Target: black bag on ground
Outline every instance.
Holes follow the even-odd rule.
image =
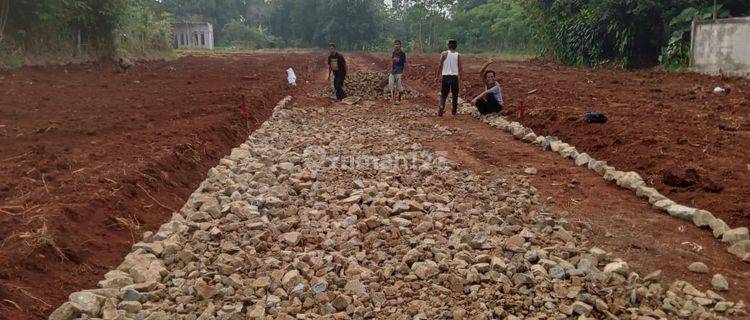
[[[606,115],[599,113],[594,113],[590,111],[586,113],[585,120],[588,123],[605,123],[608,121],[608,117]]]

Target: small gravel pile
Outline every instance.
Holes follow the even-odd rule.
[[[384,72],[368,71],[359,71],[351,75],[347,76],[344,86],[348,96],[356,96],[366,100],[390,99],[390,92],[388,86],[388,73]],[[335,97],[332,85],[329,85],[312,95],[315,97],[322,98],[331,97]],[[405,92],[402,98],[414,98],[422,95],[418,92],[413,90],[405,83]]]

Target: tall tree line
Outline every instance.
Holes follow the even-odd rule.
[[[717,0],[717,7],[710,0],[107,0],[0,0],[0,64],[3,53],[44,51],[48,52],[85,50],[103,56],[124,48],[128,51],[168,50],[170,22],[176,20],[213,22],[217,46],[262,47],[325,47],[328,42],[337,42],[342,49],[386,50],[395,38],[402,40],[407,50],[433,52],[443,49],[448,38],[458,39],[463,52],[516,52],[537,53],[569,64],[593,66],[611,64],[629,67],[652,66],[659,63],[666,65],[685,65],[689,51],[689,26],[692,20],[709,18],[715,13],[720,17],[750,15],[750,0]]]
[[[687,63],[689,43],[689,25],[692,20],[709,18],[715,9],[719,17],[750,15],[750,0],[719,0],[716,8],[710,0],[388,0],[163,0],[175,15],[184,18],[198,17],[218,24],[220,43],[255,43],[252,47],[265,46],[302,47],[323,47],[330,41],[336,42],[345,49],[387,49],[394,38],[402,40],[408,50],[430,52],[443,50],[447,39],[452,38],[458,40],[464,52],[515,52],[539,54],[568,64],[592,66],[607,64],[629,67],[653,66],[659,63],[667,65],[683,65]],[[236,37],[244,37],[252,40],[238,42]],[[226,31],[222,26],[229,22],[233,22]]]

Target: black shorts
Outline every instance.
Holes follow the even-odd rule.
[[[501,112],[503,107],[493,96],[489,98],[485,98],[477,100],[476,106],[480,114],[485,115],[487,114]]]

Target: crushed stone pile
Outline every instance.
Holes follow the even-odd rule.
[[[345,90],[348,96],[356,96],[366,100],[371,100],[390,99],[390,91],[388,87],[388,78],[389,74],[385,72],[369,71],[360,71],[347,76],[344,85]],[[332,84],[314,93],[312,97],[323,98],[335,97]],[[405,91],[402,97],[407,99],[422,96],[419,92],[412,89],[405,83]]]
[[[687,282],[662,283],[660,270],[644,276],[633,272],[627,262],[589,243],[587,224],[573,223],[539,205],[537,191],[522,174],[495,179],[465,171],[416,142],[409,135],[410,129],[432,130],[437,138],[451,133],[440,125],[417,128],[403,119],[434,112],[393,107],[376,116],[364,108],[332,107],[302,109],[278,109],[266,123],[216,166],[178,213],[155,233],[147,232],[118,268],[107,273],[97,289],[72,293],[69,300],[49,317],[54,320],[102,318],[107,319],[185,320],[208,319],[461,319],[652,319],[673,318],[714,319],[746,313],[744,303],[728,301],[713,291],[700,291]]]

